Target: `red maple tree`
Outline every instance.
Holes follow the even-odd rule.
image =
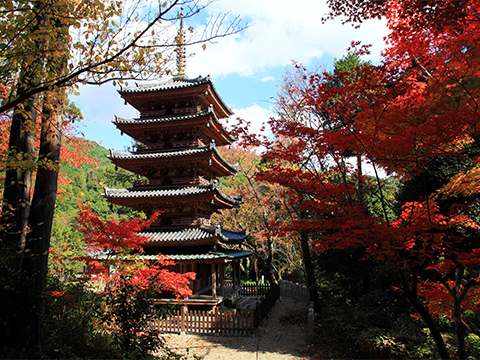
[[[288,86],[289,96],[281,97],[279,106],[296,116],[271,120],[270,124],[276,140],[263,142],[267,150],[264,157],[269,170],[260,174],[258,178],[281,184],[290,189],[287,201],[300,209],[299,215],[287,224],[275,224],[279,232],[297,231],[318,234],[312,241],[315,250],[365,248],[365,259],[384,261],[397,270],[402,280],[402,292],[429,328],[442,359],[451,358],[434,316],[446,310],[455,323],[457,339],[457,357],[466,359],[465,337],[468,329],[463,319],[464,311],[477,308],[480,265],[477,214],[479,167],[479,91],[480,69],[478,40],[480,36],[479,3],[475,1],[401,1],[365,2],[345,1],[331,2],[333,15],[344,14],[352,21],[381,16],[386,18],[391,31],[381,65],[358,66],[352,71],[337,70],[332,73],[310,73],[298,66],[304,86]],[[399,178],[411,192],[407,198],[399,199],[403,207],[393,221],[379,174],[380,169]],[[375,185],[381,214],[373,214],[365,202],[364,190],[367,185]],[[374,180],[367,178],[361,169],[366,164],[371,166]]]
[[[114,220],[104,221],[91,211],[90,206],[79,203],[77,219],[79,225],[78,229],[84,236],[84,240],[87,245],[88,255],[78,259],[86,262],[88,269],[87,275],[94,281],[103,280],[114,286],[119,277],[128,277],[129,283],[141,288],[152,288],[159,292],[172,292],[178,299],[193,295],[188,285],[197,276],[193,271],[181,274],[171,270],[175,263],[166,256],[160,255],[153,261],[145,261],[141,259],[141,255],[144,243],[148,243],[149,239],[137,233],[150,226],[159,216],[161,212],[156,212],[145,221],[139,217],[130,220],[122,219],[118,221]]]

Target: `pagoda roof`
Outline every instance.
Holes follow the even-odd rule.
[[[121,87],[119,91],[120,95],[130,104],[141,111],[141,102],[136,100],[144,95],[158,93],[163,96],[167,93],[188,92],[197,88],[203,88],[204,86],[210,87],[212,93],[208,92],[206,96],[210,103],[213,104],[222,117],[226,117],[233,115],[233,111],[225,103],[218,94],[212,81],[210,75],[205,77],[199,76],[196,78],[191,79],[187,78],[172,78],[168,80],[149,84],[139,84],[137,83],[135,87]]]
[[[214,126],[220,132],[221,136],[216,136],[216,140],[221,144],[227,145],[232,143],[237,140],[227,132],[220,122],[212,106],[203,111],[188,115],[163,117],[145,118],[126,118],[115,115],[115,120],[111,122],[116,125],[116,127],[136,139],[136,134],[135,128],[139,128],[143,133],[146,129],[145,126],[150,127],[154,126],[158,128],[158,125],[169,126],[182,126],[182,123],[191,123],[197,120],[211,115],[214,123],[221,126]],[[210,131],[214,131],[211,128]]]
[[[179,200],[184,201],[188,199],[199,201],[206,200],[210,201],[221,208],[230,208],[238,206],[243,202],[241,197],[235,197],[224,194],[219,190],[218,182],[214,182],[207,185],[202,184],[191,186],[174,186],[151,188],[146,189],[140,188],[114,189],[104,188],[105,193],[103,195],[112,203],[125,206],[133,206],[140,205],[140,201],[144,206],[147,202],[162,206],[173,203]]]
[[[159,152],[145,152],[137,153],[131,152],[110,150],[110,155],[106,155],[115,164],[127,170],[137,173],[140,166],[157,166],[165,164],[171,165],[172,162],[179,163],[179,161],[190,162],[198,162],[215,157],[214,165],[220,176],[233,175],[239,171],[238,165],[231,164],[222,157],[214,143],[208,145],[195,148],[190,148],[179,150],[166,150]]]
[[[138,258],[149,261],[154,261],[159,259],[159,255],[166,260],[172,260],[176,262],[190,263],[199,262],[226,262],[234,260],[252,256],[254,252],[247,250],[236,250],[220,249],[217,251],[191,251],[190,253],[172,254],[165,253],[152,255],[140,255]],[[118,258],[114,255],[99,254],[95,255],[95,259],[101,260],[105,260],[109,258]],[[128,259],[123,256],[119,259]]]
[[[249,257],[253,255],[253,252],[248,250],[232,250],[222,249],[218,251],[198,252],[193,252],[189,254],[161,254],[167,256],[167,260],[172,260],[176,262],[190,263],[202,261],[205,262],[226,262],[238,259]],[[156,260],[158,257],[158,255],[140,255],[140,258],[146,260]]]
[[[237,244],[243,241],[247,236],[245,231],[231,230],[223,229],[220,227],[199,227],[195,228],[171,229],[152,229],[137,233],[149,239],[149,243],[144,246],[182,246],[199,245],[212,244],[221,242],[229,244]]]

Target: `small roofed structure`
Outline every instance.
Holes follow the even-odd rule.
[[[119,130],[135,139],[139,144],[135,151],[111,151],[108,157],[117,166],[135,173],[145,179],[135,182],[133,187],[128,189],[105,189],[104,195],[109,202],[144,212],[149,216],[158,210],[164,211],[160,218],[140,234],[151,240],[144,245],[144,259],[153,260],[159,254],[168,255],[176,264],[176,271],[182,273],[192,271],[197,274],[196,280],[191,282],[192,296],[184,300],[185,306],[200,305],[216,306],[223,301],[225,266],[231,263],[234,286],[240,284],[240,271],[239,260],[253,255],[250,251],[229,249],[228,245],[239,245],[246,239],[245,231],[228,230],[211,222],[210,217],[216,211],[240,206],[242,198],[225,195],[220,189],[216,178],[233,175],[238,171],[238,167],[227,162],[218,151],[217,146],[228,146],[235,141],[225,130],[219,120],[233,114],[218,94],[209,76],[189,79],[184,74],[185,61],[177,61],[177,74],[172,79],[156,84],[132,87],[122,87],[119,92],[122,98],[140,112],[140,117],[135,119],[116,117],[114,123]],[[180,41],[176,56],[183,57],[185,52]],[[165,298],[158,302],[167,302],[172,300]],[[184,29],[181,25],[180,38]]]

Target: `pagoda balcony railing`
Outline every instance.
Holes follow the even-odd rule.
[[[150,110],[142,111],[140,117],[141,115],[141,118],[158,116],[162,116],[165,115],[166,111],[166,109],[158,109],[156,110]]]
[[[190,217],[185,217],[181,218],[171,219],[171,225],[174,226],[180,226],[193,225],[193,219]]]
[[[175,115],[183,115],[194,114],[201,110],[200,106],[192,106],[188,107],[182,107],[174,108],[172,109],[172,113]]]
[[[206,218],[198,218],[194,221],[194,225],[201,226],[211,227],[215,225],[214,224],[210,219]]]
[[[200,176],[196,177],[179,177],[171,179],[171,185],[195,185],[199,184],[204,185],[208,185],[210,181]],[[141,180],[135,180],[133,186],[136,187],[151,187],[163,185],[167,185],[166,184],[163,179],[153,179],[147,180],[146,178]]]
[[[177,218],[171,219],[171,225],[174,226],[197,226],[214,227],[219,225],[219,223],[211,220],[207,218],[201,218],[193,219],[190,217],[185,217],[181,218]]]
[[[181,147],[185,147],[202,146],[203,144],[200,140],[196,139],[194,140],[182,140],[172,141],[172,147],[176,148]]]
[[[207,185],[209,184],[208,180],[200,176],[196,177],[182,177],[172,178],[171,183],[172,181],[172,185],[194,185],[198,184]]]
[[[160,142],[155,144],[149,145],[140,145],[136,147],[137,152],[145,152],[150,151],[148,152],[155,151],[159,151],[164,149],[165,145],[163,142]]]
[[[157,186],[162,185],[162,179],[153,179],[149,180],[136,180],[133,185],[134,187],[138,187]]]

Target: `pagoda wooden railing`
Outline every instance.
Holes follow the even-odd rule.
[[[205,218],[197,218],[194,222],[193,224],[195,225],[204,226],[210,227],[213,226],[213,222],[209,219]]]
[[[141,118],[158,116],[162,116],[165,115],[166,111],[166,109],[158,109],[156,110],[146,110],[141,112]]]
[[[150,180],[136,180],[133,185],[134,187],[157,186],[162,185],[162,179],[152,179]]]
[[[194,219],[190,217],[184,217],[182,218],[175,218],[171,219],[171,226],[188,225],[202,226],[211,227],[216,226],[220,223],[214,222],[209,219],[205,218],[200,218]]]
[[[196,139],[197,140],[182,140],[172,141],[172,147],[176,148],[183,147],[191,147],[200,145],[200,141]]]
[[[190,217],[183,217],[185,218],[181,218],[171,219],[171,225],[173,226],[188,225],[192,225],[193,221],[194,220]]]
[[[172,178],[172,184],[175,185],[191,184],[195,184],[199,183],[199,181],[198,177],[178,177],[176,178]]]
[[[198,106],[192,106],[188,107],[182,107],[174,108],[172,109],[172,113],[175,115],[183,115],[194,114],[199,111],[200,111],[200,107]]]
[[[164,150],[165,144],[162,142],[160,142],[155,144],[149,145],[140,145],[136,147],[137,152],[153,152],[157,151]]]

